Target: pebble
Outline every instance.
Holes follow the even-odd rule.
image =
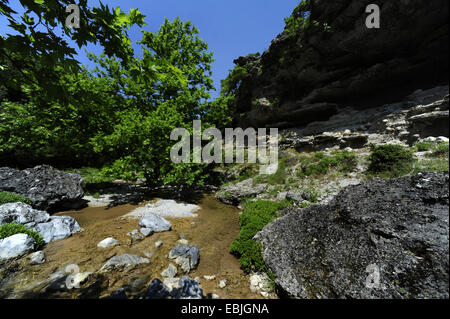
[[[223,279],[225,280],[222,280],[220,281],[218,286],[220,287],[218,288],[225,288],[227,284],[227,280]]]

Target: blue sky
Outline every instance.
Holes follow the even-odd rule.
[[[122,10],[127,12],[131,8],[138,8],[145,16],[147,25],[142,28],[151,31],[157,31],[166,17],[172,20],[178,16],[184,21],[191,20],[200,32],[200,37],[208,43],[210,50],[214,52],[215,61],[212,68],[215,88],[220,89],[220,80],[226,77],[229,70],[233,68],[233,60],[241,56],[251,53],[262,52],[267,49],[272,39],[284,29],[284,17],[288,17],[300,0],[229,0],[225,1],[213,0],[162,0],[158,1],[146,0],[104,0],[103,3],[113,7],[119,6]],[[137,42],[141,37],[140,28],[133,28],[129,33],[132,40]],[[86,57],[83,48],[79,55],[79,60],[84,64],[89,65],[89,61]],[[8,29],[2,18],[0,24],[0,34],[5,35]],[[88,50],[95,53],[100,53],[100,49],[90,46]],[[15,4],[16,0],[9,2],[13,9],[18,9]],[[99,0],[90,0],[90,5],[97,5]],[[211,95],[216,96],[217,92]]]

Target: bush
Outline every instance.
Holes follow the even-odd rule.
[[[36,250],[38,250],[42,247],[43,247],[45,243],[44,244],[43,236],[35,231],[30,229],[28,229],[23,225],[21,224],[9,223],[0,226],[0,239],[6,238],[16,234],[21,233],[26,234],[34,239],[36,243]]]
[[[245,203],[243,211],[239,219],[239,224],[241,229],[239,237],[232,242],[230,250],[232,253],[238,257],[242,267],[247,274],[252,270],[268,272],[267,270],[262,257],[262,249],[261,244],[253,240],[253,237],[277,216],[277,211],[290,205],[290,202],[284,201],[279,203],[271,201],[259,200],[257,201],[249,202]]]
[[[312,158],[301,158],[302,165],[301,170],[296,175],[300,177],[309,176],[319,176],[327,174],[329,170],[333,168],[340,172],[351,172],[356,168],[357,164],[357,160],[356,156],[353,152],[345,151],[340,152],[335,152],[330,155],[327,155],[321,152],[315,153]]]
[[[448,158],[449,156],[449,143],[440,143],[436,145],[435,145],[432,150],[433,150],[432,156],[445,158],[444,157]]]
[[[398,145],[387,144],[385,145],[371,145],[371,153],[369,157],[370,164],[367,171],[371,174],[375,174],[387,177],[398,177],[406,174],[411,171],[414,160],[412,151],[408,148]]]
[[[29,205],[31,205],[31,200],[28,198],[24,196],[19,195],[14,193],[8,192],[0,192],[0,205],[6,204],[7,203],[11,203],[20,202],[25,203]]]
[[[422,152],[431,150],[433,146],[433,144],[429,142],[418,142],[414,144],[415,149],[419,152]]]

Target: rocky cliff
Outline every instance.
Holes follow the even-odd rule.
[[[242,126],[269,127],[305,127],[312,122],[321,122],[345,112],[366,110],[378,105],[401,101],[404,97],[419,89],[425,89],[448,83],[449,26],[448,22],[449,2],[445,0],[430,1],[426,0],[407,1],[371,0],[310,0],[308,4],[305,21],[294,31],[285,29],[262,55],[252,55],[235,60],[236,64],[248,70],[237,90],[235,104],[236,109],[235,120]],[[365,22],[367,17],[366,6],[375,2],[380,8],[381,28],[368,29]],[[327,130],[319,127],[314,134]],[[448,136],[448,130],[439,134]],[[348,120],[345,125],[352,126]]]

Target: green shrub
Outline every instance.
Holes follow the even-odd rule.
[[[386,177],[398,177],[406,174],[411,171],[413,165],[414,159],[412,151],[409,148],[398,145],[387,144],[385,145],[371,145],[371,153],[369,157],[369,164],[368,171],[370,174],[374,174]]]
[[[422,152],[431,150],[433,146],[433,144],[429,142],[418,142],[413,145],[417,151]]]
[[[11,203],[20,202],[25,203],[31,205],[31,200],[28,198],[24,196],[19,195],[14,193],[8,192],[0,192],[0,205],[6,204],[7,203]]]
[[[432,148],[432,156],[436,157],[440,157],[444,158],[444,157],[448,158],[449,156],[449,143],[439,143]]]
[[[262,250],[261,244],[252,239],[254,236],[276,217],[278,211],[290,205],[289,201],[278,202],[260,200],[256,201],[249,201],[244,204],[244,208],[239,220],[239,224],[241,229],[239,237],[231,243],[230,251],[238,257],[242,267],[247,274],[250,270],[262,271],[267,271],[261,254]]]
[[[448,157],[444,158],[438,157],[437,158],[433,158],[421,160],[420,159],[414,168],[414,173],[416,174],[420,172],[448,172],[449,170],[449,161]]]
[[[324,175],[328,173],[330,169],[335,169],[340,172],[351,172],[356,168],[357,164],[357,160],[356,156],[353,152],[345,151],[338,151],[340,152],[335,152],[330,155],[327,155],[321,152],[315,153],[311,158],[307,158],[303,157],[300,160],[302,164],[301,170],[297,172],[297,176],[301,177],[308,176],[320,176]]]
[[[28,229],[23,225],[21,224],[9,223],[0,226],[0,239],[6,238],[16,234],[21,233],[26,234],[34,239],[36,243],[36,250],[38,250],[42,247],[43,247],[45,243],[44,244],[43,236],[35,231],[30,229]]]

